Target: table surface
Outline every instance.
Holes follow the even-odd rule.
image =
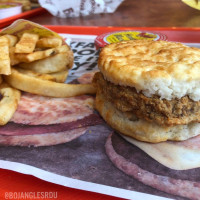
[[[104,14],[98,14],[90,16],[63,19],[59,18],[53,16],[47,12],[45,12],[40,15],[34,16],[27,19],[44,25],[56,25],[79,26],[115,26],[138,27],[200,27],[200,11],[194,9],[181,2],[181,0],[139,0],[141,1],[133,0],[125,0],[118,8],[114,13]],[[4,198],[5,192],[10,191],[58,191],[58,199],[74,199],[78,200],[91,199],[117,200],[118,198],[77,190],[64,187],[49,183],[38,179],[31,176],[25,175],[20,174],[6,170],[0,170],[1,184],[0,197],[2,199]]]
[[[48,13],[46,13],[29,18],[32,21],[42,24],[63,25],[86,26],[117,26],[152,27],[200,27],[200,11],[190,7],[182,2],[181,0],[139,0],[125,0],[117,9],[114,13],[98,14],[90,16],[71,18],[66,19],[55,17]]]

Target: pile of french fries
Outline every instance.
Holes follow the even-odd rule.
[[[52,97],[68,97],[86,94],[95,94],[95,88],[90,84],[65,84],[68,75],[68,71],[73,65],[73,53],[68,45],[64,43],[61,38],[53,37],[39,37],[39,34],[24,32],[19,39],[16,35],[9,35],[7,34],[0,37],[0,92],[4,98],[0,102],[0,125],[4,125],[10,120],[16,109],[20,99],[21,91],[23,91],[35,94]],[[1,110],[6,110],[3,114]]]

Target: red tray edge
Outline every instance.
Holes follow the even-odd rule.
[[[108,32],[123,30],[134,30],[159,31],[200,31],[200,27],[134,27],[108,26],[78,26],[52,25],[43,25],[46,27],[50,29],[59,33],[66,33],[86,35],[97,35]]]
[[[0,28],[1,28],[5,27],[9,25],[13,22],[18,19],[26,18],[37,14],[39,13],[48,12],[45,9],[40,7],[41,8],[36,8],[32,10],[21,13],[20,14],[9,17],[8,18],[0,19]]]

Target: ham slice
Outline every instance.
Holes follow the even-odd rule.
[[[67,142],[72,140],[85,133],[88,126],[96,125],[104,122],[98,115],[94,113],[93,105],[94,101],[94,97],[85,95],[75,97],[67,98],[53,98],[40,96],[28,93],[23,93],[17,109],[15,113],[10,122],[5,125],[0,127],[0,143],[1,145],[38,146],[45,146],[58,144]]]
[[[34,135],[51,133],[62,132],[69,130],[85,127],[99,124],[103,123],[103,120],[96,114],[92,114],[84,118],[70,122],[63,123],[61,124],[41,125],[30,125],[18,124],[11,122],[5,125],[0,127],[0,135],[14,136],[18,135]]]
[[[23,93],[22,95],[17,109],[11,120],[13,122],[21,124],[38,125],[45,124],[43,125],[54,124],[58,124],[67,122],[71,122],[76,120],[81,119],[93,113],[93,109],[94,97],[86,95],[79,96],[75,97],[65,98],[54,98],[41,96],[28,93]]]
[[[46,146],[55,145],[63,143],[69,142],[77,138],[85,133],[87,129],[85,126],[84,128],[80,128],[67,131],[52,133],[42,134],[34,135],[36,134],[30,135],[20,135],[8,136],[0,135],[0,143],[1,145],[18,146],[36,146],[34,147],[41,146]]]

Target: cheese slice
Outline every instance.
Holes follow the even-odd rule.
[[[154,159],[165,166],[172,169],[177,170],[186,170],[200,167],[200,135],[192,138],[185,141],[179,142],[172,142],[170,141],[158,143],[153,144],[151,143],[142,142],[126,136],[122,135],[123,138],[132,144],[133,144],[145,152]]]

